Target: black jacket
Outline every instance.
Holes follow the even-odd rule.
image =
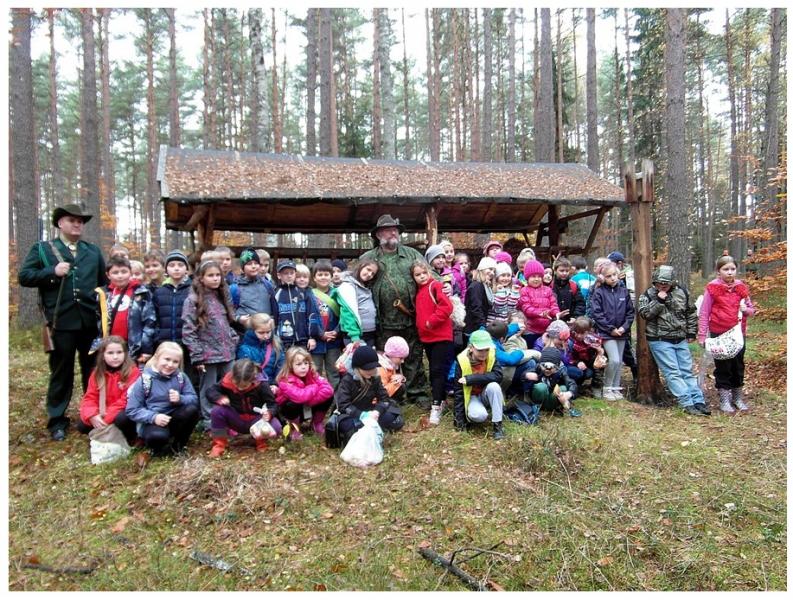
[[[492,304],[488,299],[484,284],[477,281],[472,281],[466,291],[465,307],[466,311],[464,331],[467,335],[477,330],[486,323],[487,316]]]
[[[240,391],[231,378],[231,373],[227,373],[221,381],[207,388],[206,397],[210,402],[215,403],[224,396],[229,398],[229,406],[241,414],[249,415],[254,414],[253,407],[261,408],[266,405],[271,415],[276,415],[277,409],[275,399],[267,382],[263,382],[248,390]]]
[[[581,292],[577,287],[574,293],[569,279],[561,280],[555,277],[553,281],[552,288],[556,297],[558,306],[560,311],[566,310],[570,311],[565,320],[585,315],[586,308],[586,304]]]
[[[189,277],[185,277],[177,287],[168,280],[163,285],[153,289],[153,301],[158,323],[158,329],[156,337],[157,344],[163,341],[172,341],[182,343],[182,329],[183,325],[182,316],[184,303],[191,290],[191,281]]]
[[[351,373],[347,373],[341,380],[335,394],[335,403],[337,408],[342,415],[359,419],[362,412],[376,410],[382,415],[388,410],[392,402],[381,382],[379,375],[373,376],[368,382],[358,379]]]
[[[566,387],[567,391],[572,392],[571,401],[577,397],[577,383],[568,375],[566,367],[563,364],[554,374],[546,379],[542,369],[538,363],[534,372],[538,375],[539,380],[533,384],[542,383],[546,383],[551,393],[556,385],[562,386]],[[556,410],[562,407],[553,395],[549,401],[540,407],[544,410]]]

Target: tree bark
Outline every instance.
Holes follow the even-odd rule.
[[[372,78],[372,156],[375,158],[382,158],[382,132],[381,128],[382,120],[382,106],[380,82],[380,59],[381,55],[380,48],[380,32],[381,22],[380,13],[382,9],[373,9],[373,47]]]
[[[381,97],[383,122],[382,137],[382,154],[384,158],[392,160],[396,159],[395,148],[396,139],[395,120],[396,110],[393,89],[393,79],[391,67],[390,53],[393,34],[388,9],[380,9],[379,67],[380,71]]]
[[[181,131],[179,111],[179,83],[177,67],[176,30],[176,26],[175,9],[164,9],[168,18],[169,46],[169,145],[173,147],[179,147],[181,143]]]
[[[204,25],[203,68],[203,117],[204,132],[203,139],[204,147],[208,149],[218,149],[219,145],[216,116],[217,107],[216,102],[217,94],[213,69],[214,59],[214,35],[210,9],[203,9],[203,15]]]
[[[616,166],[620,181],[624,181],[624,166],[622,112],[621,85],[621,71],[618,46],[618,12],[615,8],[614,13],[614,28],[615,32],[614,39],[614,91],[615,113],[615,136],[616,134],[615,146],[617,157],[617,164]]]
[[[157,168],[157,160],[159,148],[157,143],[158,133],[157,118],[154,87],[155,87],[154,72],[154,30],[153,17],[151,9],[144,9],[144,14],[146,57],[147,89],[147,173],[146,200],[146,212],[150,222],[151,248],[158,248],[160,244],[160,228],[161,224],[158,188],[156,180]]]
[[[441,30],[440,13],[440,9],[434,8],[432,11],[432,46],[433,50],[432,55],[432,63],[433,67],[432,80],[432,87],[434,110],[431,125],[431,141],[430,148],[432,161],[439,161],[441,149],[441,127],[440,123],[441,109],[440,97],[441,77],[440,68],[441,62],[440,51]]]
[[[739,168],[740,157],[738,144],[736,91],[735,70],[733,60],[733,54],[734,42],[731,30],[729,9],[725,9],[726,18],[725,31],[725,40],[728,80],[728,93],[730,104],[730,125],[731,137],[730,160],[730,216],[739,216],[739,197],[740,193]],[[729,251],[732,256],[737,255],[740,247],[737,239],[729,239]],[[732,229],[732,225],[727,227]]]
[[[111,133],[111,110],[109,44],[109,21],[111,9],[103,7],[100,11],[101,67],[102,103],[102,147],[101,151],[102,165],[100,184],[101,228],[101,246],[108,249],[116,240],[115,183]]]
[[[535,120],[535,162],[554,162],[555,135],[553,99],[553,82],[550,13],[550,9],[544,8],[540,9],[541,18],[540,65],[540,79],[539,104]]]
[[[635,131],[633,105],[631,53],[629,19],[629,13],[627,8],[624,9],[625,25],[625,39],[626,53],[625,64],[626,86],[627,125],[626,134],[626,140],[628,152],[628,162],[634,169],[636,164],[635,147]]]
[[[668,199],[669,214],[668,218],[669,256],[670,263],[675,269],[677,278],[681,285],[688,287],[691,263],[691,250],[689,228],[689,190],[686,164],[685,99],[685,87],[686,9],[666,9],[665,67],[666,99],[665,112],[668,161],[665,189]]]
[[[579,99],[578,92],[579,88],[578,81],[577,56],[577,46],[576,42],[577,36],[576,30],[578,22],[577,9],[572,9],[572,28],[573,50],[573,72],[575,85],[574,86],[574,98],[573,103],[574,107],[573,114],[573,121],[575,140],[575,162],[579,164],[581,156],[581,140],[579,122]]]
[[[272,55],[273,64],[272,71],[272,84],[271,105],[273,129],[273,146],[275,154],[283,151],[282,145],[283,137],[283,133],[281,121],[278,79],[277,44],[276,34],[277,36],[275,8],[271,8],[271,33]]]
[[[102,239],[101,235],[99,191],[99,170],[100,160],[98,144],[98,122],[95,43],[93,24],[94,18],[93,9],[80,9],[83,49],[83,60],[81,116],[82,129],[80,135],[81,160],[80,165],[80,197],[88,213],[97,217],[87,222],[84,228],[84,239],[96,242]]]
[[[564,163],[564,141],[563,118],[563,64],[562,59],[563,53],[562,48],[561,25],[561,9],[557,9],[556,48],[556,104],[555,109],[556,115],[555,124],[556,122],[557,162]]]
[[[409,94],[410,87],[409,83],[410,79],[407,56],[407,52],[405,28],[404,8],[401,9],[402,27],[403,59],[402,63],[403,69],[403,91],[404,113],[405,140],[403,156],[405,160],[411,160],[412,154],[411,150],[410,127]]]
[[[772,8],[770,16],[770,38],[771,42],[770,53],[769,76],[766,99],[765,116],[766,129],[763,141],[763,165],[761,173],[761,180],[760,191],[770,207],[776,204],[779,187],[776,179],[778,175],[779,155],[779,71],[783,22],[784,16],[781,8]],[[777,232],[777,241],[784,239],[784,230],[780,228]],[[779,222],[784,223],[784,219]]]
[[[13,227],[11,262],[12,273],[16,273],[21,262],[20,258],[39,240],[38,204],[39,190],[37,173],[36,142],[34,115],[33,78],[31,55],[31,10],[27,8],[12,8],[11,12],[12,26],[12,36],[9,53],[10,162],[9,168],[10,184],[10,197],[16,219],[10,220]],[[11,290],[19,294],[11,297],[18,306],[17,323],[20,327],[29,327],[40,321],[37,306],[37,292],[35,288],[22,288],[14,282]],[[43,215],[44,222],[49,222],[51,215]]]
[[[492,9],[484,8],[483,14],[484,56],[484,77],[483,92],[482,131],[482,160],[488,162],[492,160],[492,127],[493,123],[492,110],[492,69],[493,65],[492,48]]]
[[[537,127],[539,114],[540,96],[540,53],[539,16],[538,9],[534,8],[534,27],[533,62],[533,75],[532,80],[533,84],[532,88],[533,92],[532,105],[533,126],[534,136],[534,154],[533,161],[538,162],[536,151],[537,141]]]
[[[327,8],[319,8],[320,18],[320,45],[319,49],[320,63],[320,155],[325,156],[338,156],[338,140],[336,132],[336,110],[334,76],[332,58],[333,42],[331,9]]]
[[[52,177],[53,181],[53,198],[55,205],[62,205],[64,201],[65,181],[63,175],[61,162],[58,114],[57,62],[57,54],[55,49],[54,32],[54,14],[56,9],[46,8],[50,42],[49,71],[49,111]]]
[[[507,162],[515,162],[516,134],[516,63],[515,59],[516,51],[516,9],[512,8],[509,13],[508,70],[509,87],[508,94],[508,108],[506,152],[505,158]]]
[[[597,80],[595,34],[595,8],[587,8],[586,16],[587,20],[587,71],[586,75],[587,125],[587,165],[595,174],[599,172],[598,112],[597,101]]]
[[[316,8],[307,8],[306,31],[307,43],[306,47],[307,63],[307,78],[306,87],[307,97],[306,120],[306,152],[308,156],[316,156],[316,110],[317,64],[317,45],[318,25]]]

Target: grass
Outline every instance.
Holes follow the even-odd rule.
[[[544,417],[537,428],[507,423],[507,439],[495,444],[486,429],[456,432],[447,413],[437,429],[421,429],[419,410],[408,408],[406,430],[386,438],[385,461],[367,471],[347,467],[314,437],[258,456],[247,440],[237,440],[221,460],[208,459],[209,439],[195,434],[186,457],[153,461],[142,470],[132,458],[101,466],[90,465],[86,437],[71,433],[63,445],[48,442],[41,408],[47,375],[36,333],[14,333],[11,342],[9,429],[9,585],[11,590],[464,590],[463,582],[422,558],[416,550],[424,546],[446,555],[463,548],[493,549],[466,561],[473,551],[461,551],[457,559],[465,570],[506,590],[786,590],[786,391],[772,379],[748,380],[752,414],[731,418],[716,414],[708,419],[687,417],[681,411],[583,398],[576,403],[585,415],[579,419]],[[24,567],[28,564],[54,568],[95,566],[91,574],[55,573]],[[232,569],[223,571],[190,558],[195,550],[227,562]]]

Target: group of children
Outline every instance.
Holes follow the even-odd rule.
[[[411,350],[403,338],[394,336],[376,351],[377,310],[370,287],[380,271],[377,261],[361,260],[351,271],[343,261],[317,260],[311,268],[286,259],[277,263],[275,280],[270,275],[270,258],[266,251],[246,248],[239,255],[240,274],[233,274],[231,250],[222,247],[203,254],[193,272],[186,256],[181,251],[147,253],[141,265],[134,265],[123,246],[113,246],[107,263],[108,287],[98,290],[100,337],[95,344],[97,364],[80,409],[83,432],[114,422],[131,443],[148,447],[154,454],[181,451],[197,425],[212,437],[211,456],[222,456],[231,437],[248,432],[255,423],[266,422],[268,435],[300,440],[304,430],[323,436],[328,415],[333,406],[340,434],[346,439],[361,426],[362,413],[374,413],[383,429],[395,431],[402,427],[401,409],[405,380],[399,368]],[[484,256],[473,271],[465,254],[456,254],[449,241],[432,247],[410,269],[416,285],[415,324],[428,360],[432,398],[429,423],[439,424],[445,403],[453,403],[455,427],[492,418],[495,439],[501,438],[505,399],[515,396],[541,408],[579,417],[573,402],[586,381],[607,400],[621,400],[620,383],[623,351],[634,316],[633,302],[618,265],[606,258],[596,260],[593,274],[586,273],[586,261],[557,257],[548,270],[527,247],[518,255],[514,272],[511,257],[494,239],[484,247]],[[100,416],[97,399],[100,392],[108,397],[107,410]],[[267,449],[267,435],[254,435],[258,451]]]

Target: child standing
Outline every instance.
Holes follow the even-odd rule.
[[[495,277],[496,263],[494,259],[484,256],[480,261],[476,269],[472,274],[472,279],[467,291],[465,305],[466,311],[464,333],[469,335],[479,329],[486,324],[487,316],[493,304],[494,298],[492,283]]]
[[[526,285],[526,278],[524,272],[525,265],[530,260],[535,260],[536,257],[534,251],[530,248],[526,247],[521,250],[516,260],[517,276],[518,281],[522,287]]]
[[[332,297],[332,290],[331,286],[333,271],[330,261],[326,260],[317,260],[312,268],[314,286],[313,293],[317,303],[322,333],[315,348],[311,353],[318,371],[329,380],[335,391],[338,386],[340,380],[335,364],[342,352],[343,342],[340,330],[340,306]]]
[[[496,269],[493,297],[494,295],[493,303],[487,317],[486,325],[490,325],[497,322],[504,323],[508,323],[512,314],[517,310],[517,306],[520,296],[520,288],[517,286],[513,286],[513,279],[511,267],[507,262],[497,262]]]
[[[331,261],[332,267],[332,285],[334,288],[339,286],[342,281],[342,277],[343,273],[347,271],[347,263],[343,260],[339,259],[335,259]]]
[[[571,277],[571,281],[575,283],[580,293],[584,300],[585,306],[585,312],[589,305],[589,294],[594,285],[597,280],[595,276],[587,272],[587,263],[585,258],[579,256],[572,259],[572,265],[576,268],[576,273]]]
[[[353,273],[344,273],[341,284],[332,292],[331,296],[340,306],[340,328],[346,338],[353,342],[363,341],[371,347],[375,347],[376,321],[376,309],[373,299],[371,286],[378,272],[378,264],[375,260],[364,259],[359,262]]]
[[[634,308],[627,288],[619,283],[619,270],[616,264],[610,262],[602,267],[603,283],[598,283],[591,295],[590,301],[591,315],[597,332],[604,341],[604,347],[608,360],[604,376],[604,390],[603,399],[608,400],[623,400],[620,384],[623,352],[625,345],[626,335],[634,319]]]
[[[470,260],[467,254],[462,252],[459,252],[454,255],[452,269],[454,278],[457,282],[460,288],[460,297],[463,303],[465,303],[467,295],[467,289],[470,282]]]
[[[566,313],[559,310],[554,293],[550,287],[543,285],[544,267],[538,260],[528,260],[524,267],[524,274],[527,284],[521,290],[517,308],[526,315],[526,335],[527,344],[531,349],[535,342],[546,330],[551,321],[565,317]]]
[[[274,316],[276,318],[278,335],[284,347],[288,349],[293,346],[302,346],[311,351],[316,347],[316,339],[319,335],[318,331],[313,330],[310,317],[313,313],[317,318],[318,312],[312,293],[302,290],[295,285],[297,272],[295,263],[290,260],[280,261],[277,267],[277,275],[280,283],[275,292],[275,297],[277,312]]]
[[[144,267],[143,263],[137,260],[129,260],[130,268],[130,273],[131,271],[130,281],[137,285],[142,285],[144,282]]]
[[[318,374],[308,351],[300,346],[294,346],[286,352],[285,364],[277,378],[278,391],[276,397],[280,416],[283,416],[284,433],[289,435],[289,439],[295,441],[302,439],[300,426],[303,421],[310,421],[316,435],[324,435],[324,418],[331,404],[334,392],[329,382]]]
[[[156,340],[157,345],[168,340],[182,345],[183,320],[182,319],[183,307],[191,288],[191,282],[188,274],[188,259],[182,252],[175,250],[169,253],[165,259],[166,277],[161,286],[157,287],[153,293],[153,302],[158,325]],[[186,353],[183,370],[191,379],[195,386],[197,378]]]
[[[121,337],[128,345],[130,356],[138,362],[144,363],[151,357],[157,330],[157,319],[151,293],[145,285],[132,279],[130,264],[126,258],[117,255],[108,259],[106,266],[106,273],[110,283],[105,287],[96,289],[98,300],[97,318],[99,331],[102,338],[114,335]]]
[[[161,250],[157,249],[153,249],[144,255],[143,259],[144,267],[145,281],[148,287],[153,290],[162,285],[165,277],[165,256]]]
[[[127,403],[127,391],[139,376],[139,369],[129,355],[125,341],[117,336],[110,336],[102,340],[97,350],[96,367],[89,377],[88,386],[80,405],[80,420],[76,427],[81,433],[88,433],[93,429],[101,429],[112,423],[121,430],[130,445],[137,437],[135,423],[127,417],[125,410]],[[105,395],[105,413],[100,412],[100,395]]]
[[[259,258],[260,264],[259,275],[263,278],[272,283],[272,278],[270,272],[271,258],[269,253],[264,249],[256,249],[256,252]]]
[[[219,263],[222,275],[227,285],[231,285],[235,281],[236,277],[233,268],[234,253],[227,246],[219,246],[214,249],[215,254],[215,258]]]
[[[578,288],[577,284],[569,278],[572,263],[565,257],[558,257],[554,263],[554,277],[552,285],[559,309],[566,312],[565,320],[571,322],[576,318],[585,314],[586,306],[584,299]]]
[[[281,432],[281,425],[275,417],[276,406],[273,394],[268,385],[261,380],[259,368],[254,362],[248,359],[236,360],[231,370],[220,381],[209,388],[207,392],[208,399],[215,405],[211,412],[211,434],[213,443],[209,456],[215,458],[221,456],[225,451],[228,444],[229,429],[239,432],[248,432],[251,426],[261,418],[269,422],[277,434]],[[264,452],[268,446],[265,438],[255,438],[256,452]],[[263,409],[262,413],[257,413],[254,408]]]
[[[261,368],[261,378],[269,384],[274,395],[278,389],[275,383],[278,374],[283,367],[285,354],[278,336],[274,334],[275,323],[272,317],[265,313],[258,313],[251,316],[249,323],[250,327],[246,332],[236,354],[237,359],[250,359]]]
[[[184,323],[183,330],[183,340],[190,353],[190,360],[200,376],[200,387],[199,391],[201,414],[204,429],[208,431],[210,424],[210,414],[212,406],[206,395],[207,390],[221,379],[229,370],[235,354],[238,337],[232,326],[234,319],[234,313],[226,281],[223,277],[218,263],[213,261],[202,262],[197,270],[191,291],[184,303],[182,317]]]
[[[451,319],[452,303],[443,291],[443,285],[430,276],[430,267],[425,261],[415,261],[411,267],[411,274],[418,287],[415,300],[417,330],[419,339],[424,346],[429,364],[432,396],[432,403],[429,421],[431,425],[439,425],[445,393],[446,382],[453,356],[453,328]]]
[[[737,263],[732,256],[721,256],[716,263],[717,277],[706,285],[698,323],[698,342],[704,347],[706,337],[715,337],[727,331],[740,322],[744,340],[744,346],[734,358],[714,361],[715,367],[714,376],[720,399],[720,407],[723,412],[730,414],[735,413],[732,404],[741,412],[749,411],[743,396],[745,340],[747,324],[746,318],[755,314],[755,308],[750,298],[748,285],[736,278]]]
[[[275,314],[277,309],[274,296],[275,291],[271,283],[266,279],[260,276],[260,259],[254,248],[245,248],[240,254],[239,258],[242,269],[241,275],[229,287],[232,303],[235,310],[235,321],[244,328],[248,326],[251,315],[258,313]]]
[[[160,455],[179,452],[183,450],[200,417],[196,394],[189,380],[179,369],[182,358],[182,351],[180,346],[172,342],[162,342],[145,368],[143,373],[129,390],[126,413],[129,418],[136,422],[138,434],[143,440],[145,446],[151,450],[153,455]]]

